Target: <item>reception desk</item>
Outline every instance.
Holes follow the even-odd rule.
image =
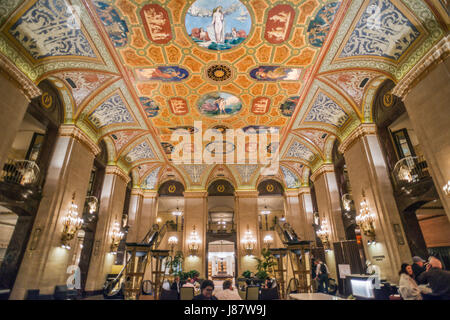
[[[392,288],[396,286],[390,284],[384,279],[378,279],[374,276],[357,274],[351,274],[346,276],[345,283],[346,287],[350,293],[357,299],[366,300],[385,300],[389,299],[389,295],[393,293]]]

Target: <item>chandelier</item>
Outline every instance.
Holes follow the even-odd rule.
[[[170,246],[170,250],[172,253],[174,248],[178,243],[178,238],[175,236],[171,236],[170,238],[169,236],[168,242],[169,248]]]
[[[111,233],[112,242],[111,245],[111,252],[112,254],[116,254],[121,240],[123,239],[124,235],[124,234],[120,229],[120,224],[116,221],[113,226]]]
[[[257,242],[252,233],[250,229],[249,230],[249,225],[247,225],[247,230],[245,233],[245,235],[243,241],[243,246],[244,250],[246,253],[246,255],[251,255],[254,249],[255,249],[256,243]]]
[[[75,192],[72,197],[71,204],[66,216],[63,219],[63,232],[61,240],[62,240],[62,247],[68,250],[72,249],[69,244],[72,239],[73,239],[75,235],[82,226],[84,222],[84,220],[78,216],[78,206],[74,203],[75,197]]]
[[[329,233],[329,229],[327,220],[325,219],[323,219],[321,225],[320,224],[320,229],[316,231],[317,236],[319,237],[324,247],[324,248],[328,248],[329,241],[328,237]]]
[[[263,240],[265,245],[266,245],[269,250],[270,247],[273,243],[273,238],[272,236],[268,234],[268,235],[265,236]]]
[[[198,233],[195,229],[195,225],[194,224],[193,229],[187,241],[188,245],[188,249],[191,256],[196,256],[198,253],[201,241],[200,240]]]
[[[371,212],[369,208],[363,191],[362,195],[363,199],[360,204],[360,212],[356,217],[356,222],[360,227],[364,234],[368,237],[373,241],[375,240],[375,231],[373,223],[375,221],[376,215],[372,212]]]

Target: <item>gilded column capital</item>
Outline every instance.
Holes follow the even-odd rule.
[[[131,195],[133,196],[134,195],[141,196],[141,198],[144,194],[144,191],[139,187],[133,187],[131,191]]]
[[[207,191],[201,190],[197,191],[197,190],[193,191],[184,191],[183,195],[184,195],[185,198],[206,198],[208,194]]]
[[[316,179],[321,175],[328,172],[334,172],[334,165],[332,164],[324,164],[318,168],[311,176],[311,179],[314,183]]]
[[[405,99],[410,90],[412,90],[415,85],[423,79],[434,66],[445,60],[448,56],[450,52],[450,35],[448,35],[443,38],[434,46],[428,52],[406,75],[402,78],[392,90],[392,94],[399,97],[403,100]]]
[[[80,129],[75,125],[71,124],[62,124],[59,129],[59,136],[66,136],[71,137],[80,142],[88,148],[94,155],[94,156],[98,155],[101,151],[100,147],[94,142]]]
[[[347,149],[358,139],[367,135],[375,135],[376,133],[376,125],[373,123],[362,123],[349,135],[343,140],[338,149],[340,153],[344,154]]]
[[[152,190],[146,189],[148,190],[143,190],[143,197],[146,198],[156,198],[158,196],[158,192],[156,190]]]
[[[258,191],[256,190],[235,190],[235,196],[238,198],[257,198],[258,196]]]
[[[310,187],[300,187],[298,191],[298,195],[309,194],[311,193],[311,191]]]
[[[38,97],[42,94],[41,90],[36,86],[34,82],[27,77],[24,73],[17,68],[13,62],[2,54],[0,52],[0,68],[3,69],[16,86],[26,97],[29,102],[34,98]]]
[[[117,166],[114,166],[108,165],[105,170],[105,174],[109,174],[116,175],[125,181],[126,184],[128,184],[131,179],[130,178],[122,169]]]
[[[286,189],[285,192],[286,197],[298,197],[299,194],[298,189]]]

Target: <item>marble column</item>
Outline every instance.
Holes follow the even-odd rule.
[[[380,268],[381,276],[397,284],[401,263],[411,261],[411,255],[405,237],[401,220],[393,194],[393,190],[379,140],[376,134],[376,126],[372,124],[362,124],[343,141],[339,148],[339,152],[343,153],[347,167],[357,214],[360,212],[363,195],[371,212],[375,214],[374,228],[376,235],[376,244],[368,245],[368,237],[362,235],[364,248],[367,259]]]
[[[261,253],[262,243],[261,245],[260,233],[258,230],[258,208],[257,203],[258,195],[258,191],[244,191],[236,190],[235,195],[235,219],[237,226],[237,246],[238,268],[238,277],[246,270],[249,270],[256,273],[257,269],[256,268],[257,263],[254,257],[259,257]],[[243,248],[244,242],[243,244],[247,230],[250,230],[252,235],[256,240],[256,244],[252,255],[246,255],[246,254]]]
[[[183,270],[185,271],[196,270],[200,272],[200,277],[207,279],[207,274],[206,263],[207,259],[206,254],[206,230],[208,209],[207,204],[207,191],[184,191],[184,222],[183,239],[178,240],[183,242],[184,264]],[[201,242],[200,243],[198,253],[196,256],[190,256],[187,242],[194,227],[197,232]]]
[[[142,207],[139,217],[137,221],[138,229],[137,240],[138,242],[142,241],[147,234],[150,230],[155,222],[157,214],[158,208],[158,204],[157,191],[149,190],[145,190],[143,194]]]
[[[303,240],[305,239],[305,232],[306,218],[303,211],[301,210],[298,189],[288,189],[285,191],[286,209],[286,220],[294,230],[298,237]]]
[[[331,164],[326,164],[322,166],[311,175],[311,179],[314,183],[315,190],[318,209],[321,222],[323,218],[327,219],[330,231],[329,238],[331,249],[333,244],[331,243],[345,240],[345,232],[342,219],[342,212],[340,204],[340,196],[334,171],[334,166]]]
[[[100,198],[100,204],[98,216],[98,220],[96,229],[93,249],[90,261],[85,290],[90,293],[101,290],[105,282],[107,274],[111,272],[111,268],[115,261],[115,254],[111,253],[112,237],[112,231],[116,222],[122,225],[122,217],[125,198],[126,187],[130,179],[119,167],[113,166],[106,166],[105,175]]]
[[[18,130],[21,124],[29,104],[32,98],[38,97],[41,93],[40,89],[36,87],[34,83],[23,74],[16,66],[0,53],[0,97],[0,108],[2,116],[0,118],[0,134],[2,138],[0,140],[0,168],[2,168],[5,162]]]
[[[137,238],[139,226],[139,220],[142,209],[143,199],[143,190],[138,187],[132,189],[130,199],[128,213],[128,223],[127,221],[128,228],[128,232],[126,242],[137,242],[141,240]]]
[[[427,53],[395,87],[392,93],[402,98],[413,128],[416,133],[438,193],[448,218],[450,219],[450,197],[444,193],[443,188],[450,180],[450,106],[449,102],[450,92],[450,59],[448,55],[450,51],[450,36],[446,36]]]
[[[62,248],[61,238],[63,229],[63,221],[71,205],[73,195],[75,195],[74,203],[78,206],[79,216],[81,216],[93,163],[96,154],[100,153],[100,148],[95,144],[79,129],[73,125],[62,125],[59,130],[59,135],[55,143],[55,147],[50,162],[40,204],[32,230],[29,242],[25,253],[11,294],[10,299],[24,299],[28,289],[40,289],[40,294],[53,294],[56,285],[66,285],[69,275],[67,269],[71,262],[73,248],[69,250]],[[72,239],[72,247],[76,240]]]
[[[310,189],[309,187],[300,187],[298,193],[299,201],[299,205],[301,214],[304,218],[304,228],[303,226],[304,234],[304,240],[312,241],[312,244],[314,244],[316,239],[315,232],[313,225],[313,207]]]

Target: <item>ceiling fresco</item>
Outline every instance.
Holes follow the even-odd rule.
[[[225,129],[241,129],[250,136],[258,136],[265,131],[280,133],[280,140],[257,141],[249,139],[245,144],[245,159],[257,153],[269,157],[280,156],[281,164],[277,176],[287,189],[308,185],[308,176],[322,164],[330,162],[333,143],[346,137],[362,122],[371,122],[371,103],[377,88],[386,78],[399,81],[427,51],[448,32],[440,17],[435,14],[439,1],[429,0],[356,0],[352,1],[302,0],[281,1],[273,0],[39,0],[28,1],[10,0],[0,2],[0,52],[8,58],[34,82],[49,78],[60,90],[66,108],[65,122],[74,123],[96,142],[104,140],[108,150],[108,160],[133,176],[133,183],[145,189],[155,189],[166,179],[178,179],[188,189],[204,189],[213,176],[228,178],[240,189],[254,189],[260,179],[259,164],[245,163],[222,165],[173,163],[172,152],[178,150],[195,155],[203,152],[213,156],[230,154],[238,148],[237,137],[226,138],[224,142],[202,141],[202,150],[196,149],[194,144],[170,140],[176,129],[184,129],[184,135],[193,136],[200,128],[193,123],[200,120],[202,133],[212,127],[215,135],[225,135]]]

